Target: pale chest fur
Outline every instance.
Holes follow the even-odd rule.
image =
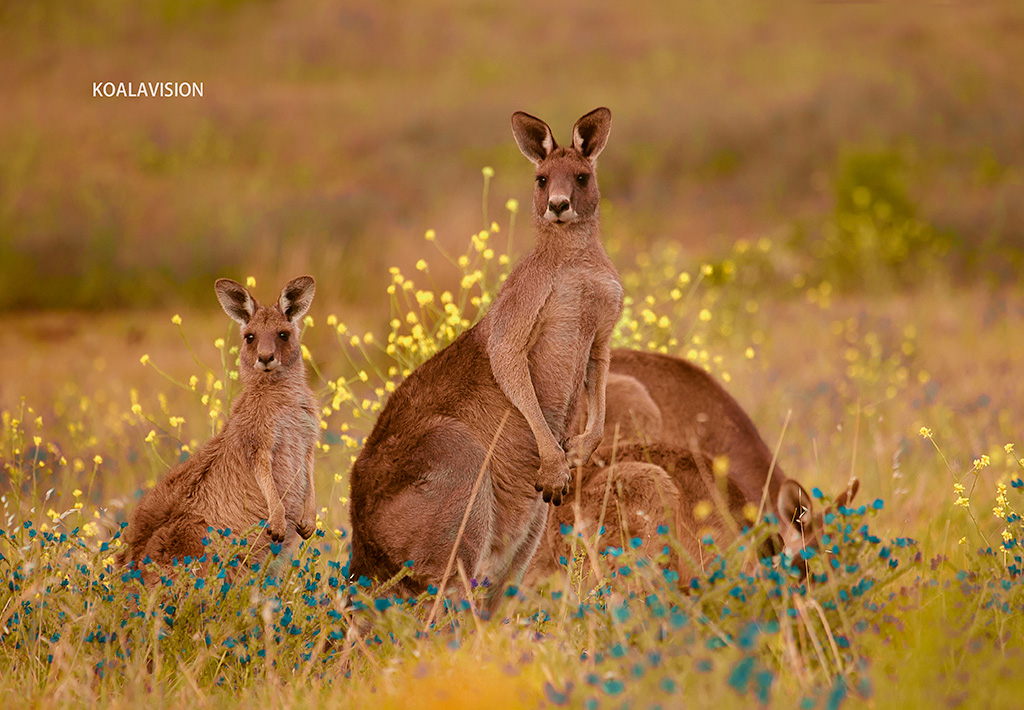
[[[271,459],[271,471],[276,486],[290,515],[300,510],[307,486],[306,468],[319,434],[319,421],[317,404],[311,391],[288,388],[281,391],[272,390],[252,393],[248,400],[239,402],[238,410],[243,416],[232,419],[237,428],[231,433],[236,436],[244,457],[254,466],[259,450],[269,450]]]
[[[623,291],[616,272],[609,263],[606,268],[595,268],[593,261],[569,265],[559,270],[550,295],[542,307],[531,335],[529,346],[529,359],[531,375],[540,405],[553,432],[559,437],[566,436],[568,422],[573,419],[576,406],[583,394],[588,365],[595,340],[608,339],[621,312]]]

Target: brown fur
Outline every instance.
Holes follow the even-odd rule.
[[[533,555],[545,525],[549,500],[559,503],[568,486],[570,460],[587,459],[602,439],[610,334],[622,308],[622,285],[600,242],[596,161],[609,132],[610,112],[600,108],[577,121],[572,147],[558,148],[546,123],[520,112],[513,116],[513,133],[523,153],[537,166],[534,208],[536,247],[514,268],[483,320],[411,374],[391,395],[351,471],[352,576],[388,580],[410,559],[414,567],[397,589],[413,594],[441,581],[475,482],[490,448],[494,448],[458,550],[458,557],[472,577],[492,581],[492,604],[503,586],[519,579]],[[585,422],[580,435],[571,425],[579,420]]]
[[[607,394],[608,408],[604,432],[606,446],[617,436],[620,441],[657,441],[698,454],[725,458],[728,466],[728,477],[748,502],[760,506],[766,482],[769,490],[763,512],[776,514],[785,550],[791,554],[816,542],[821,516],[814,514],[810,495],[795,480],[788,478],[777,463],[772,469],[772,453],[743,409],[709,373],[684,360],[652,352],[616,350],[612,354]],[[860,485],[853,479],[836,499],[835,505],[844,505],[852,499]]]
[[[603,532],[596,545],[597,552],[609,545],[629,549],[631,537],[642,540],[637,553],[651,557],[657,556],[668,539],[656,532],[659,526],[667,527],[672,537],[678,540],[684,553],[673,562],[682,579],[687,580],[699,571],[699,566],[709,557],[701,538],[710,534],[717,545],[728,545],[744,523],[744,508],[748,501],[733,481],[727,479],[713,483],[713,460],[705,455],[694,455],[688,450],[663,443],[642,444],[633,442],[613,447],[606,444],[597,451],[591,463],[583,467],[579,483],[578,518],[575,505],[551,509],[543,541],[531,565],[529,576],[532,580],[541,579],[556,571],[560,557],[571,558],[570,541],[561,534],[561,525],[573,525],[575,530],[589,536],[598,531],[603,509]],[[699,520],[694,509],[703,500],[711,505],[711,514]],[[727,521],[722,512],[726,512],[734,521]]]
[[[318,403],[306,380],[299,340],[299,323],[311,304],[315,287],[312,277],[300,277],[286,285],[277,303],[261,307],[243,286],[226,278],[217,281],[217,295],[227,314],[240,323],[242,336],[239,373],[244,389],[234,402],[223,431],[200,447],[190,458],[173,468],[142,498],[132,513],[126,533],[128,546],[120,561],[140,565],[147,558],[161,567],[203,555],[202,538],[208,535],[207,528],[230,529],[239,536],[249,534],[251,562],[265,558],[271,541],[280,542],[289,550],[299,537],[307,538],[315,531],[316,519],[313,477],[314,448],[319,432]],[[143,578],[148,584],[158,573],[151,568],[143,568]],[[267,520],[267,535],[252,531],[261,520]]]

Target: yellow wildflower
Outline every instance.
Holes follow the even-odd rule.
[[[708,500],[701,500],[694,506],[693,510],[694,518],[699,521],[707,518],[713,512],[713,506]]]

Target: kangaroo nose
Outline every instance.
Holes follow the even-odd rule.
[[[265,365],[269,364],[274,361],[274,356],[273,352],[268,354],[259,354],[258,357],[259,362]]]
[[[569,198],[564,197],[556,198],[549,201],[548,209],[557,216],[559,216],[569,208],[570,204]]]

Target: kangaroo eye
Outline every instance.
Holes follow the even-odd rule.
[[[576,176],[576,180],[578,184],[582,187],[582,186],[586,186],[589,180],[589,174],[581,173]]]
[[[286,331],[282,331],[278,333],[279,337],[282,341],[287,342],[289,338],[289,333]]]
[[[537,176],[536,179],[537,184],[539,187],[543,187],[546,185],[547,181],[547,177],[545,176]]]
[[[255,339],[255,335],[251,333],[245,335],[245,342],[249,344],[253,343]]]

